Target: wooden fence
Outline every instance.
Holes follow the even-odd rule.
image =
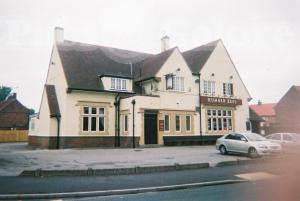
[[[0,130],[0,143],[11,142],[27,142],[28,140],[28,130]]]

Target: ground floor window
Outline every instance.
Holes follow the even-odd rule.
[[[165,115],[164,118],[164,131],[170,131],[170,123],[169,125],[170,121],[170,116],[169,115]]]
[[[232,123],[232,110],[211,109],[210,109],[208,109],[207,112],[207,129],[210,131],[222,131],[233,130]]]
[[[181,131],[181,126],[180,125],[181,123],[181,119],[180,115],[176,115],[175,126],[176,124],[176,131]]]
[[[191,131],[191,116],[187,115],[189,116],[186,116],[186,131]]]
[[[103,132],[105,129],[105,108],[101,107],[94,107],[84,106],[83,109],[83,117],[82,121],[83,125],[82,130],[84,131],[99,132]]]

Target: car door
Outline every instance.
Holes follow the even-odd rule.
[[[227,151],[233,151],[233,149],[235,138],[235,134],[231,133],[233,134],[228,134],[225,138],[224,140]]]
[[[247,153],[248,151],[248,146],[246,138],[242,135],[240,134],[236,134],[235,137],[234,148],[235,152],[243,153]]]

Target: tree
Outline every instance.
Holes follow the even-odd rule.
[[[12,88],[10,87],[4,86],[0,86],[0,101],[2,101],[6,100],[7,97],[11,94],[12,90]]]

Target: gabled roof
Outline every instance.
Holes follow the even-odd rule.
[[[300,103],[300,86],[297,86],[293,85],[279,101],[275,107],[275,109],[276,109],[282,106],[291,105],[289,106],[293,105],[294,107],[299,107]],[[296,104],[299,104],[297,106],[296,105]]]
[[[182,53],[184,58],[186,61],[192,72],[193,73],[199,73],[216,47],[218,43],[221,40],[218,40],[211,42],[201,46],[195,48],[184,52]]]
[[[135,69],[134,80],[137,81],[146,80],[144,79],[155,77],[155,76],[175,49],[177,48],[175,47],[155,55],[150,56],[144,60],[141,64],[140,66]]]
[[[60,111],[56,94],[55,86],[53,85],[45,85],[45,89],[48,101],[49,111],[50,113],[50,117],[59,117],[61,116]]]
[[[266,104],[260,104],[250,105],[250,108],[255,111],[258,115],[262,117],[263,116],[275,116],[275,112],[274,107],[276,104],[277,103],[268,103]]]

